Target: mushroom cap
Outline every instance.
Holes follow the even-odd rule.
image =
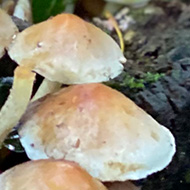
[[[144,5],[149,1],[151,0],[106,0],[104,1],[111,2],[120,4],[131,5],[138,5],[136,6],[140,5]]]
[[[133,183],[129,181],[124,181],[126,182],[109,182],[104,184],[108,189],[109,190],[141,190],[141,186],[137,186],[133,184]]]
[[[9,15],[4,11],[5,10],[0,9],[0,58],[4,55],[5,51],[5,50],[9,45],[13,39],[13,37],[17,32],[18,34],[18,30],[16,26]]]
[[[106,190],[106,187],[97,180],[93,178],[83,169],[76,164],[71,162],[60,160],[40,160],[36,161],[32,161],[22,164],[18,165],[6,171],[0,175],[0,189],[3,190],[61,190]]]
[[[107,34],[95,26],[83,20],[77,16],[70,14],[60,14],[48,20],[30,27],[25,30],[18,35],[15,41],[10,48],[9,53],[10,57],[20,65],[33,65],[35,71],[49,80],[67,84],[74,84],[106,81],[119,75],[123,69],[123,65],[120,63],[126,61],[117,43]]]
[[[104,181],[116,181],[135,180],[143,178],[152,173],[164,169],[170,162],[175,152],[175,145],[174,138],[168,129],[158,123],[150,116],[129,99],[119,92],[108,87],[102,84],[93,84],[76,85],[65,88],[54,94],[45,97],[30,104],[25,114],[21,120],[19,132],[21,138],[21,142],[25,149],[30,159],[53,158],[58,159],[62,158],[74,161],[78,163],[89,172],[92,176]]]

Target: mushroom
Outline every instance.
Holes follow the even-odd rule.
[[[30,0],[18,0],[18,1],[14,9],[14,11],[13,16],[17,16],[15,17],[22,19],[24,21],[28,21],[26,22],[32,23],[32,12],[31,7]]]
[[[14,16],[18,18],[23,20],[24,21],[28,21],[26,22],[32,23],[32,19],[31,8],[30,0],[3,0],[1,1],[0,2],[0,7],[7,13],[12,16]]]
[[[0,175],[0,189],[3,190],[60,190],[106,190],[106,187],[102,183],[95,179],[90,176],[85,170],[80,167],[75,163],[62,160],[40,160],[36,161],[32,161],[21,164],[14,167],[6,171]]]
[[[5,51],[5,50],[9,45],[18,31],[17,27],[16,26],[9,15],[8,15],[4,10],[0,9],[0,58],[4,55]]]
[[[145,6],[150,0],[105,0],[105,2],[107,2],[104,8],[105,11],[110,11],[108,12],[114,13],[118,12],[124,5],[131,6],[135,8],[137,8]]]
[[[9,97],[2,109],[0,113],[0,142],[2,142],[10,130],[15,126],[27,107],[31,94],[33,82],[36,74],[31,71],[33,71],[43,76],[45,80],[37,94],[37,98],[56,90],[61,87],[61,83],[68,84],[75,84],[107,81],[111,78],[113,78],[120,74],[123,68],[122,63],[126,61],[117,43],[108,35],[93,25],[72,14],[61,14],[48,20],[30,27],[18,34],[13,44],[9,48],[8,52],[11,58],[19,64],[15,71],[13,88]],[[20,87],[18,84],[20,81]]]
[[[170,163],[175,152],[175,146],[174,137],[168,129],[156,122],[153,118],[140,108],[136,104],[119,92],[102,84],[87,84],[75,85],[65,88],[54,94],[42,98],[30,104],[26,112],[23,116],[20,122],[20,126],[18,130],[21,142],[29,158],[33,160],[51,158],[58,159],[62,158],[76,162],[84,168],[94,177],[103,181],[115,181],[136,180],[144,178],[153,173],[162,170]]]
[[[124,181],[126,182],[113,182],[105,183],[105,186],[110,190],[141,190],[141,186],[137,186],[133,184],[133,183],[129,181]]]
[[[0,5],[1,9],[3,9],[7,14],[12,15],[13,14],[16,3],[16,1],[14,0],[0,0]]]
[[[135,7],[138,7],[146,5],[150,0],[106,0],[104,1],[118,4],[127,5],[131,5]]]

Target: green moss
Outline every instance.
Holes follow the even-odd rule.
[[[144,77],[144,81],[148,83],[153,83],[157,81],[161,78],[165,76],[165,74],[163,73],[155,73],[147,72]]]
[[[140,89],[145,87],[144,84],[144,80],[142,79],[136,79],[136,78],[131,76],[128,74],[126,74],[123,80],[124,81],[120,83],[120,86],[129,87],[131,89],[135,88],[139,89],[140,87]]]
[[[153,73],[149,72],[145,73],[143,77],[139,78],[136,78],[130,75],[126,72],[123,72],[121,76],[121,80],[119,81],[114,81],[106,82],[105,84],[111,87],[116,89],[120,89],[121,87],[125,87],[131,89],[137,89],[137,90],[145,88],[145,85],[149,84],[154,83],[164,76],[166,75],[162,73]]]

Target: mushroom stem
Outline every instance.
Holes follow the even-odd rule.
[[[32,92],[33,83],[35,78],[35,74],[25,67],[17,67],[15,70],[14,75],[14,79],[13,86],[10,92],[10,94],[6,102],[2,108],[0,112],[0,145],[2,144],[4,140],[11,130],[17,123],[25,111],[29,102]]]
[[[32,17],[31,4],[29,0],[18,0],[18,1],[15,7],[13,14],[13,16],[15,16],[23,20],[24,21],[28,21],[26,22],[32,23]]]
[[[34,101],[50,93],[53,93],[59,90],[60,89],[62,84],[58,82],[54,82],[49,80],[45,78],[40,86],[38,90],[34,96],[31,101],[33,102]]]
[[[119,27],[117,22],[113,16],[109,11],[105,11],[105,15],[107,19],[108,18],[112,24],[118,36],[120,43],[120,47],[122,52],[124,52],[124,42],[122,33]]]

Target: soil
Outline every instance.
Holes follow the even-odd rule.
[[[130,43],[125,43],[125,55],[128,60],[127,64],[125,64],[125,72],[129,74],[136,79],[140,78],[148,72],[157,73],[164,73],[165,75],[155,82],[150,84],[145,84],[144,88],[137,89],[125,87],[119,85],[123,79],[121,76],[112,83],[112,86],[114,86],[126,95],[131,98],[141,107],[154,117],[159,122],[169,128],[176,138],[176,143],[177,151],[171,164],[164,170],[150,176],[146,179],[138,182],[137,184],[143,185],[142,190],[190,190],[190,123],[189,125],[190,118],[190,31],[190,7],[186,4],[176,1],[168,2],[154,1],[154,3],[140,10],[132,10],[130,14],[136,16],[136,23],[128,29],[135,31],[135,35]],[[147,9],[152,10],[152,14],[145,14]]]

